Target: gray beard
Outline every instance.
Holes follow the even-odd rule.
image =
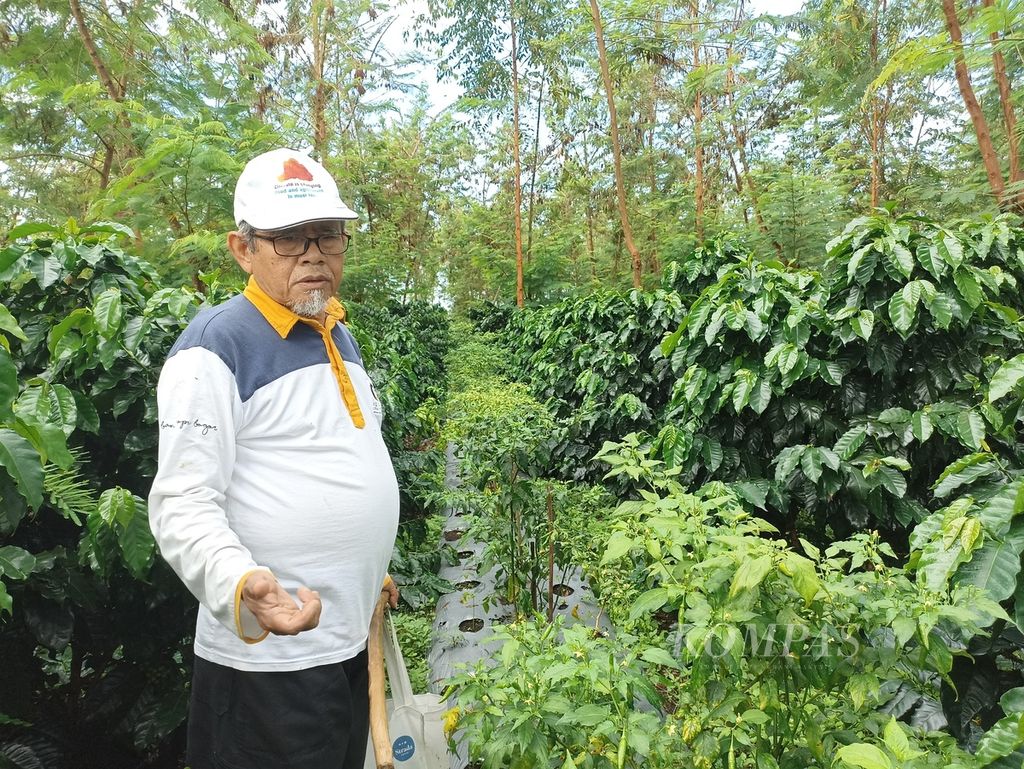
[[[308,318],[319,318],[323,313],[326,307],[328,301],[328,297],[325,292],[320,289],[313,289],[306,292],[306,298],[292,302],[290,307],[297,315]]]

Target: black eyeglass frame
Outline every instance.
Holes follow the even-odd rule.
[[[351,234],[345,231],[338,233],[327,233],[312,237],[297,235],[284,235],[270,236],[253,233],[253,237],[272,242],[275,253],[279,256],[288,257],[299,257],[306,254],[311,243],[315,242],[321,253],[328,256],[339,256],[346,253],[351,240]],[[296,253],[283,253],[279,250],[277,240],[282,239],[292,239],[297,240],[301,238],[305,240],[305,244],[302,250]],[[342,250],[337,252],[325,251],[320,244],[320,238],[334,238],[339,237],[344,239],[344,244]]]

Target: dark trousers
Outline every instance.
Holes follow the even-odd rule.
[[[346,661],[293,672],[246,672],[219,665],[197,657],[195,661],[188,730],[187,765],[193,769],[362,769],[367,745],[368,723],[368,680],[367,653],[365,649],[355,657]]]

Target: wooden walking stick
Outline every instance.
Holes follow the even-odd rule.
[[[385,674],[383,652],[384,613],[388,603],[388,594],[382,592],[372,615],[367,645],[368,659],[369,713],[370,732],[377,769],[394,769],[394,762],[386,709]]]

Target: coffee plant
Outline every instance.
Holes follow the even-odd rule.
[[[595,455],[613,466],[603,482],[635,505],[653,504],[652,480],[670,478],[681,489],[718,489],[715,499],[733,498],[737,509],[757,510],[767,528],[755,533],[798,555],[772,556],[770,562],[806,559],[819,579],[863,579],[836,571],[835,558],[848,557],[890,577],[906,593],[887,599],[891,606],[919,607],[895,623],[898,645],[928,684],[928,693],[893,675],[879,685],[900,696],[892,714],[906,720],[913,713],[932,729],[946,724],[963,745],[997,755],[989,729],[1015,716],[999,704],[1017,702],[1005,694],[1020,685],[1022,533],[1022,448],[1017,436],[1024,391],[1024,362],[1019,284],[1024,275],[1024,233],[1010,216],[944,223],[881,211],[854,220],[831,243],[817,271],[758,256],[728,237],[709,241],[690,257],[665,267],[664,293],[603,294],[565,302],[555,308],[478,318],[480,328],[502,328],[523,379],[558,417],[552,467],[561,477],[599,478]],[[634,557],[616,575],[616,559],[588,566],[596,589],[614,597],[610,610],[618,623],[649,629],[666,626],[692,588],[672,595]],[[892,765],[925,766],[887,720],[873,720],[858,708],[878,740],[853,741],[868,754],[879,750]],[[645,550],[656,562],[671,553],[677,532]],[[989,613],[985,621],[963,615],[965,595]],[[858,715],[851,710],[835,728],[844,736]],[[842,752],[843,760],[856,765],[859,747]],[[635,327],[630,321],[656,310],[654,320]],[[797,577],[809,591],[804,560]],[[880,628],[895,618],[869,617]],[[664,568],[679,579],[680,564]],[[1007,742],[1004,757],[1021,747]]]
[[[415,301],[405,305],[393,302],[383,307],[360,304],[347,305],[352,330],[359,343],[367,371],[378,390],[385,416],[383,431],[399,481],[402,518],[406,520],[421,515],[426,508],[429,486],[422,483],[421,478],[443,471],[443,459],[436,447],[438,426],[431,416],[430,404],[444,400],[447,390],[445,364],[450,345],[447,313],[440,306]]]
[[[191,599],[168,568],[157,560],[143,500],[155,465],[155,387],[163,356],[203,298],[192,290],[157,289],[152,269],[123,250],[117,237],[131,234],[115,224],[80,228],[71,221],[63,228],[29,224],[10,233],[10,237],[35,236],[31,243],[10,245],[0,253],[0,280],[7,302],[0,327],[7,356],[0,364],[4,384],[0,415],[5,473],[0,473],[0,529],[7,557],[2,568],[11,593],[0,600],[8,612],[0,642],[5,659],[26,661],[3,668],[0,710],[7,720],[0,741],[7,756],[33,757],[47,766],[62,766],[74,756],[75,766],[138,766],[138,751],[146,750],[156,764],[175,755],[181,746],[168,739],[185,717],[193,612]]]
[[[685,313],[679,295],[667,292],[646,293],[635,291],[627,293],[603,292],[564,301],[544,309],[524,311],[512,317],[502,335],[512,351],[514,366],[539,400],[548,402],[564,431],[553,449],[553,471],[567,480],[599,479],[601,469],[590,461],[601,443],[646,427],[660,419],[671,392],[672,369],[658,348],[663,334],[676,327]]]
[[[1021,233],[1002,218],[946,228],[927,221],[878,215],[853,221],[832,244],[822,275],[750,260],[722,272],[664,347],[681,375],[670,412],[672,419],[654,442],[661,456],[693,480],[727,479],[747,501],[766,509],[794,540],[801,532],[820,543],[876,525],[901,552],[906,546],[905,532],[915,526],[908,568],[919,569],[927,584],[976,585],[993,601],[1014,600],[1011,610],[1015,617],[1022,548],[1017,516],[1024,508],[1018,499],[1021,449],[1016,428],[1020,403],[1020,304],[1017,282],[1024,273]],[[1011,678],[992,686],[954,714],[958,733],[980,735],[970,721],[981,712],[993,711],[999,692],[1017,684]],[[1021,645],[1018,633],[998,646],[1004,658]],[[980,670],[996,663],[975,649]]]

